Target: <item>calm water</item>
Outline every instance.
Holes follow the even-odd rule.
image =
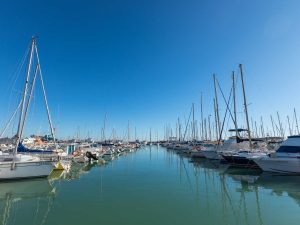
[[[204,160],[193,162],[161,147],[152,146],[143,148],[136,152],[121,156],[105,165],[90,164],[82,165],[73,168],[71,174],[63,174],[61,179],[55,179],[48,181],[47,179],[7,183],[0,183],[0,223],[22,225],[44,224],[51,225],[57,224],[88,225],[99,224],[108,225],[112,224],[149,225],[218,224],[238,225],[247,224],[263,224],[267,225],[300,224],[300,177],[277,176],[263,175],[245,170],[231,169],[224,165],[214,164]]]

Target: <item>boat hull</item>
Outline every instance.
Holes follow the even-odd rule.
[[[256,163],[263,171],[268,172],[278,173],[287,174],[300,174],[300,159],[296,158],[270,158],[265,157],[265,158],[256,159],[254,160]]]
[[[13,170],[12,167],[12,162],[3,163],[3,161],[0,165],[0,180],[7,180],[24,179],[31,178],[46,177],[50,174],[54,167],[53,162],[49,161],[40,161],[36,162],[15,162],[15,166]]]
[[[193,151],[195,152],[191,152],[191,157],[194,158],[205,158],[205,155],[204,157],[203,151]]]
[[[204,157],[208,159],[215,160],[220,160],[224,158],[220,155],[219,155],[217,151],[208,151],[204,150],[203,153]]]
[[[259,167],[255,162],[254,160],[246,157],[237,156],[229,155],[222,155],[222,156],[225,160],[233,166],[237,167],[250,168],[259,168]]]

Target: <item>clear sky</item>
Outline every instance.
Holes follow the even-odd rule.
[[[212,74],[215,72],[227,96],[231,83],[230,75],[232,70],[237,71],[239,63],[243,63],[250,111],[250,116],[258,121],[261,115],[268,124],[270,113],[275,116],[277,109],[283,118],[291,114],[294,107],[300,112],[299,92],[300,82],[300,2],[296,0],[251,0],[206,1],[150,0],[79,0],[36,0],[0,1],[0,91],[0,127],[4,126],[18,101],[18,94],[22,85],[22,78],[14,83],[16,69],[26,50],[32,35],[38,35],[38,45],[47,94],[54,124],[60,137],[73,137],[79,130],[82,137],[87,136],[99,137],[105,114],[107,114],[107,126],[116,128],[119,134],[123,134],[129,120],[132,128],[136,126],[140,138],[149,133],[149,128],[162,134],[164,123],[175,124],[178,116],[182,119],[188,116],[191,104],[195,102],[196,118],[200,119],[200,93],[203,92],[204,110],[206,116],[213,113],[213,89]],[[47,120],[40,92],[36,91],[25,133],[45,133]],[[238,103],[239,111],[242,112],[242,101],[239,96]],[[224,114],[225,106],[221,104],[221,114]],[[18,75],[24,79],[24,72]],[[13,132],[10,128],[8,135]]]

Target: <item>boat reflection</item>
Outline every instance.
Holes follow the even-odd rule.
[[[233,168],[225,164],[220,163],[216,161],[212,161],[204,159],[199,159],[190,161],[198,171],[195,175],[195,180],[201,180],[197,192],[205,193],[203,199],[207,202],[205,206],[208,212],[211,211],[221,210],[220,217],[224,218],[223,224],[265,224],[269,218],[264,215],[267,215],[263,206],[268,202],[268,198],[273,198],[277,195],[279,201],[287,196],[295,201],[300,207],[300,192],[299,188],[300,180],[300,176],[283,176],[265,173],[258,169],[257,170],[251,169]],[[271,190],[270,195],[262,194],[265,191]],[[214,203],[215,200],[218,199],[218,204]]]
[[[39,224],[43,224],[45,222],[52,205],[55,195],[55,189],[50,183],[47,179],[36,179],[32,180],[27,180],[8,182],[2,182],[0,185],[0,208],[2,212],[0,214],[0,223],[4,225],[7,224],[20,224],[22,220],[29,217],[26,210],[21,206],[26,205],[25,209],[29,210],[30,208],[31,212],[35,211],[34,217],[39,219]],[[43,201],[46,204],[42,204]]]
[[[79,179],[81,175],[82,175],[88,172],[94,167],[97,165],[100,165],[96,162],[87,162],[85,163],[72,163],[72,164],[71,168],[69,172],[63,173],[62,179],[71,180],[75,179]]]

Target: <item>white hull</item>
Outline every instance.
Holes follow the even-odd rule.
[[[54,167],[53,163],[50,161],[34,161],[32,162],[15,162],[15,167],[16,168],[12,169],[12,162],[1,162],[0,165],[0,180],[22,179],[26,178],[43,177],[47,177],[51,172]]]
[[[203,154],[205,158],[213,160],[219,160],[223,158],[217,151],[213,150],[203,150]]]
[[[296,158],[275,158],[263,157],[259,159],[254,159],[255,163],[264,171],[269,172],[283,173],[288,174],[300,174],[300,159]]]

